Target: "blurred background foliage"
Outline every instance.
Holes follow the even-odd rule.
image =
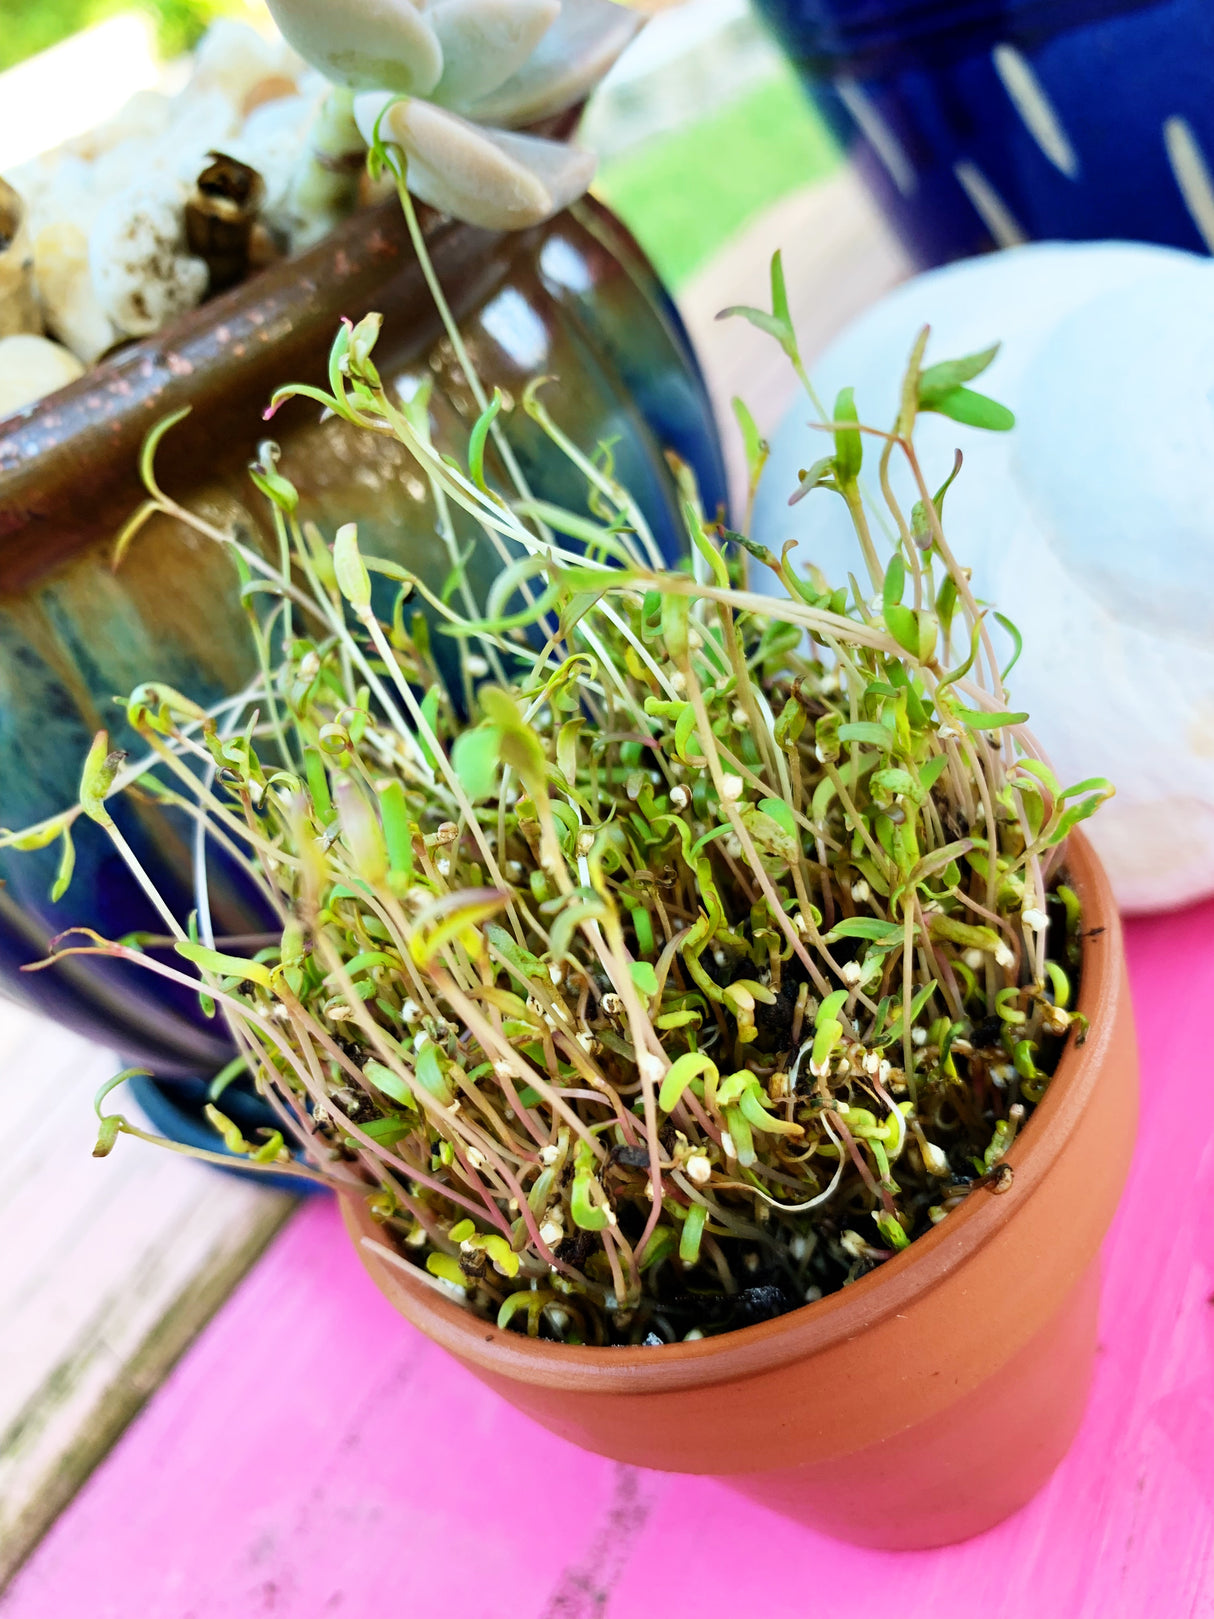
[[[141,12],[153,22],[162,53],[169,58],[194,45],[212,19],[220,15],[251,16],[256,8],[239,0],[35,0],[8,0],[0,9],[0,71],[63,40],[82,29],[118,14]]]

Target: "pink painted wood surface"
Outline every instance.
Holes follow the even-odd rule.
[[[522,1419],[399,1320],[370,1287],[329,1205],[308,1206],[241,1287],[43,1543],[0,1605],[4,1619],[319,1619],[332,1615],[413,1619],[793,1619],[942,1619],[962,1613],[988,1619],[1212,1619],[1214,1608],[1214,1099],[1206,1025],[1214,1002],[1214,904],[1130,926],[1129,951],[1144,1059],[1143,1132],[1130,1186],[1108,1246],[1102,1351],[1090,1411],[1076,1446],[1042,1495],[1014,1519],[971,1544],[929,1553],[885,1554],[846,1548],[764,1512],[714,1482],[639,1473],[581,1453]],[[999,1466],[999,1433],[990,1434],[989,1465]]]

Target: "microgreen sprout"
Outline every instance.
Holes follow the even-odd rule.
[[[1076,1018],[1081,907],[1064,880],[1066,834],[1112,791],[1102,780],[1063,789],[1008,699],[995,636],[1020,637],[976,600],[941,527],[946,483],[932,494],[912,441],[921,410],[997,430],[1009,416],[968,387],[993,354],[923,367],[926,333],[915,346],[892,430],[869,428],[844,389],[795,496],[842,499],[854,519],[865,583],[831,584],[789,547],[778,558],[702,512],[681,467],[689,564],[663,570],[635,501],[600,457],[571,446],[532,385],[517,402],[486,396],[463,461],[433,441],[424,400],[404,406],[374,368],[377,316],[337,334],[327,389],[296,389],[357,429],[392,437],[416,462],[442,514],[461,513],[498,548],[503,570],[482,604],[458,565],[441,595],[397,563],[366,554],[353,524],[322,535],[266,447],[255,471],[280,543],[266,555],[165,495],[146,456],[147,503],[233,553],[254,608],[261,676],[236,704],[208,714],[166,687],[141,687],[127,712],[148,753],[135,769],[96,740],[76,810],[4,840],[25,848],[65,840],[78,812],[100,823],[147,887],[105,804],[134,780],[188,812],[256,878],[282,925],[254,955],[225,952],[151,893],[177,944],[177,964],[90,934],[59,949],[123,956],[196,991],[223,1018],[282,1129],[249,1143],[215,1104],[212,1119],[228,1148],[255,1166],[284,1160],[284,1140],[301,1142],[310,1173],[368,1197],[388,1253],[507,1329],[587,1344],[669,1342],[739,1327],[814,1300],[893,1258],[979,1186],[1007,1186],[1005,1154],[1044,1092]],[[521,408],[587,478],[584,512],[537,502],[501,455],[506,417]],[[776,265],[770,330],[805,381]],[[893,497],[888,467],[904,457],[921,497],[910,514]],[[135,1126],[102,1113],[100,1151]],[[742,409],[756,477],[764,450]]]

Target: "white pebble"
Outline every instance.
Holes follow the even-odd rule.
[[[35,274],[47,329],[87,366],[96,362],[118,339],[117,330],[98,300],[90,268],[87,236],[80,226],[68,220],[48,225],[38,233],[34,243]]]
[[[28,333],[0,338],[0,420],[12,414],[76,380],[84,370],[79,360],[65,348],[49,339]]]
[[[947,1157],[943,1151],[934,1143],[924,1140],[920,1145],[921,1154],[926,1171],[935,1176],[942,1176],[949,1173],[949,1165]]]
[[[182,209],[184,200],[179,187],[162,185],[132,190],[113,199],[102,208],[90,234],[89,259],[100,305],[122,332],[135,336],[148,335],[199,303],[207,290],[208,272],[204,262],[186,252]]]
[[[208,28],[195,53],[191,87],[220,92],[234,107],[241,108],[264,81],[283,76],[284,65],[282,49],[278,42],[259,33],[251,27],[232,18],[219,18]]]

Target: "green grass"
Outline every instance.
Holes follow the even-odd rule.
[[[789,71],[690,125],[603,165],[596,183],[596,190],[634,232],[670,287],[677,288],[754,215],[798,187],[828,175],[841,161],[841,151]]]

